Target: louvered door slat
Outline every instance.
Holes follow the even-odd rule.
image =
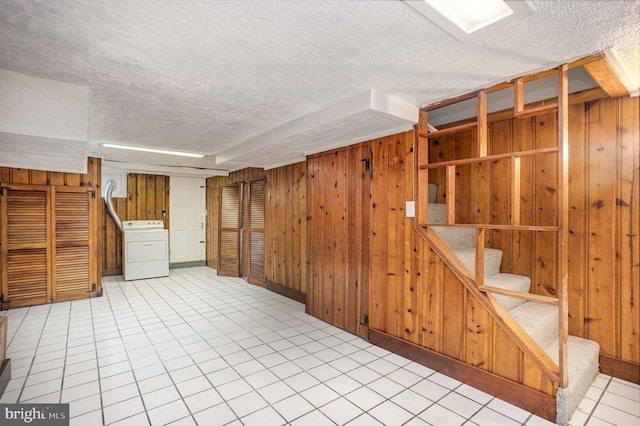
[[[55,243],[55,255],[53,281],[54,288],[53,293],[55,301],[69,300],[87,297],[90,292],[95,281],[91,273],[94,260],[91,255],[92,243],[90,236],[93,203],[89,192],[84,188],[54,187],[53,195],[55,231],[54,239]]]
[[[253,283],[260,284],[264,284],[264,261],[265,257],[264,250],[265,237],[264,233],[265,215],[265,179],[251,180],[249,186],[249,222],[248,226],[249,260],[249,281]]]
[[[239,276],[239,260],[240,254],[239,250],[240,240],[240,215],[241,189],[241,185],[226,185],[221,187],[220,209],[219,214],[220,221],[219,234],[219,257],[218,274],[222,276]]]
[[[56,294],[58,297],[62,295],[79,292],[87,293],[90,274],[89,247],[66,247],[64,248],[58,248],[56,252]]]
[[[4,187],[2,203],[2,292],[4,304],[1,308],[8,308],[48,303],[50,298],[50,264],[48,234],[48,221],[47,212],[49,208],[49,190],[45,187],[27,187],[19,185]]]
[[[47,191],[26,191],[9,189],[7,196],[7,241],[9,250],[13,249],[33,247],[43,247],[47,244],[46,235],[47,218],[46,209]]]

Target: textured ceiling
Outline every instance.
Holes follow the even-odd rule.
[[[384,109],[358,110],[316,127],[312,123],[278,140],[267,137],[262,145],[260,136],[273,134],[273,130],[319,111],[326,111],[359,94],[371,90],[418,107],[581,57],[610,49],[625,69],[629,91],[640,87],[640,2],[633,0],[536,1],[537,13],[521,21],[486,33],[463,44],[400,1],[299,1],[57,0],[53,1],[0,0],[0,68],[89,87],[88,153],[113,161],[232,170],[247,166],[267,167],[294,161],[308,153],[411,125],[406,119]],[[109,150],[100,145],[106,142],[207,153],[201,160]]]

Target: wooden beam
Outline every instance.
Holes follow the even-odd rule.
[[[487,135],[488,131],[487,118],[487,94],[483,91],[479,91],[477,98],[478,101],[477,106],[477,125],[476,138],[477,142],[476,153],[476,157],[487,157],[488,149]]]
[[[558,306],[558,299],[546,296],[539,295],[531,293],[527,293],[490,286],[480,286],[478,289],[483,292],[502,295],[543,304],[554,306]]]
[[[483,158],[465,158],[457,160],[444,161],[438,163],[420,166],[421,169],[430,169],[452,165],[462,165],[478,163],[485,161],[493,161],[511,157],[522,157],[539,155],[543,154],[556,153],[559,149],[556,147],[547,147],[549,148],[544,148],[522,151],[498,154],[489,155]]]
[[[475,244],[476,242],[475,261],[475,283],[478,288],[484,286],[484,259],[485,229],[481,228],[477,228],[476,231]]]
[[[446,128],[433,132],[427,133],[423,132],[422,128],[420,128],[420,137],[425,138],[433,138],[444,135],[454,133],[473,128],[477,126],[477,121],[470,122],[461,124],[451,127]]]
[[[511,216],[510,221],[511,225],[520,225],[521,207],[521,157],[517,156],[513,156],[511,163],[511,183],[512,181],[511,190]]]
[[[446,168],[446,224],[454,224],[456,221],[456,213],[455,209],[456,195],[456,176],[455,165],[447,165]]]
[[[593,79],[611,98],[615,98],[629,95],[629,91],[627,89],[622,83],[618,75],[607,58],[603,55],[599,60],[593,61],[585,64],[583,67]]]
[[[569,151],[568,130],[569,126],[568,107],[568,65],[559,66],[558,83],[558,153],[557,157],[558,183],[558,189],[557,193],[558,203],[557,272],[557,293],[559,301],[558,309],[559,326],[559,363],[560,387],[568,386],[568,293],[568,234],[569,160]]]

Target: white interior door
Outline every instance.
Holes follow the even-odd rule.
[[[175,263],[205,261],[205,256],[205,178],[176,177],[170,176],[170,262]]]

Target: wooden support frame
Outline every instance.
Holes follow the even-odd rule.
[[[568,342],[568,257],[567,253],[568,243],[568,205],[569,185],[568,166],[569,162],[568,121],[568,65],[559,66],[558,79],[558,153],[557,157],[558,161],[557,167],[558,171],[558,213],[557,264],[557,293],[559,301],[558,309],[559,326],[559,364],[560,386],[564,387],[568,386],[568,352],[567,348]]]
[[[439,240],[429,228],[433,226],[476,228],[475,275],[471,277],[466,267],[462,267],[459,277],[473,294],[471,287],[488,298],[509,329],[507,333],[517,338],[524,351],[532,355],[535,363],[551,378],[555,386],[568,387],[568,292],[567,288],[568,264],[566,251],[568,247],[568,118],[569,97],[568,92],[568,71],[570,66],[565,64],[555,69],[515,79],[512,83],[503,83],[499,89],[491,88],[421,109],[420,118],[426,120],[428,116],[428,111],[476,97],[478,102],[477,120],[465,122],[433,132],[428,132],[426,121],[419,124],[417,137],[418,149],[418,159],[415,165],[418,194],[427,195],[428,171],[437,168],[445,168],[446,190],[446,224],[428,224],[428,215],[418,215],[415,222],[416,228],[445,261],[453,270],[457,269],[455,258],[448,255],[447,250],[442,248]],[[556,254],[558,265],[556,278],[557,298],[505,290],[484,285],[484,246],[486,229],[523,230],[553,232],[558,235]],[[486,161],[494,161],[500,159],[510,159],[510,176],[512,184],[510,190],[511,203],[508,224],[456,224],[456,167]],[[514,105],[513,116],[523,118],[556,111],[558,123],[558,146],[514,152],[488,155],[488,120],[486,108],[486,94],[509,87],[514,86]],[[559,215],[557,226],[526,226],[521,224],[521,177],[523,157],[533,157],[545,154],[555,154],[557,159],[557,173],[558,185],[557,198]],[[501,314],[500,306],[490,294],[498,294],[559,307],[559,364],[554,367],[538,349],[531,338],[522,334],[516,322]],[[476,157],[432,163],[428,161],[429,138],[461,132],[473,128],[477,128]],[[524,103],[524,86],[526,82],[557,74],[558,80],[558,98],[528,107]],[[425,214],[429,205],[424,203]],[[596,58],[584,63],[592,63]]]
[[[476,230],[475,245],[476,243],[475,262],[475,283],[478,288],[484,286],[484,261],[485,228],[477,228]]]

